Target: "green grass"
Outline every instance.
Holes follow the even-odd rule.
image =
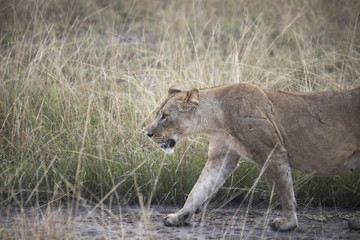
[[[264,88],[291,91],[318,91],[350,88],[360,86],[360,31],[357,17],[360,6],[359,1],[298,1],[294,2],[270,1],[136,1],[22,1],[2,1],[0,12],[0,157],[0,190],[3,204],[14,203],[20,205],[53,201],[77,199],[97,203],[137,203],[182,204],[196,181],[207,158],[207,140],[200,137],[183,140],[173,156],[163,155],[159,147],[149,141],[144,134],[144,127],[152,121],[153,111],[171,86],[187,89],[194,87],[207,87],[238,82],[249,82]],[[360,205],[360,173],[358,168],[355,172],[329,178],[313,178],[294,171],[294,185],[299,204],[323,204],[351,207]],[[242,201],[252,186],[260,171],[254,164],[243,162],[214,200],[221,204],[231,200]],[[271,192],[262,179],[253,193],[253,202],[269,201]]]

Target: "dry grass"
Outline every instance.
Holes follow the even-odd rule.
[[[207,153],[207,140],[193,137],[182,142],[174,156],[164,156],[159,149],[144,137],[144,126],[151,121],[153,111],[169,87],[176,86],[185,89],[193,87],[208,87],[236,82],[249,82],[264,88],[292,91],[321,91],[357,87],[360,83],[360,29],[358,21],[360,5],[359,1],[189,1],[59,1],[51,0],[11,1],[1,0],[0,5],[0,157],[0,189],[3,207],[10,203],[21,207],[65,200],[76,205],[77,201],[99,203],[129,203],[142,202],[148,206],[152,203],[182,204],[203,167]],[[360,200],[360,171],[325,179],[313,178],[294,172],[297,199],[303,204],[320,203],[333,204],[352,207],[358,205]],[[220,203],[234,198],[240,200],[247,194],[259,172],[254,165],[243,162],[216,198]],[[261,180],[253,196],[256,201],[268,200],[270,192]]]

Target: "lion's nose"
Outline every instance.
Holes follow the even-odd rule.
[[[147,136],[151,138],[153,135],[152,133],[147,133]]]

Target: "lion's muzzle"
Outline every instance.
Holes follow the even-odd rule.
[[[173,153],[174,145],[175,147],[176,141],[174,139],[170,139],[162,140],[162,137],[154,134],[150,131],[147,131],[146,135],[154,142],[159,143],[162,149],[165,153],[169,154]]]

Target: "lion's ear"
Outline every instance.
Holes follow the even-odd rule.
[[[195,88],[196,89],[193,89],[189,92],[188,92],[186,96],[186,100],[187,102],[192,104],[197,105],[199,104],[199,90]]]
[[[195,88],[196,89],[192,89],[189,93],[188,91],[187,93],[183,99],[179,100],[178,105],[180,111],[191,111],[195,109],[195,108],[199,103],[199,90]]]
[[[172,96],[173,94],[181,92],[181,90],[173,88],[170,88],[168,91],[168,96]]]

